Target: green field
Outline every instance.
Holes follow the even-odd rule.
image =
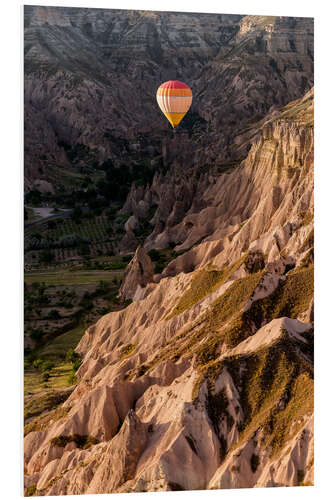
[[[58,359],[66,355],[67,351],[71,348],[75,348],[79,342],[83,335],[86,328],[84,325],[79,325],[79,326],[63,334],[58,336],[44,346],[40,348],[37,355],[41,358],[54,359],[52,358]]]
[[[110,281],[116,277],[120,279],[124,271],[120,270],[105,271],[101,270],[84,270],[80,271],[62,270],[56,270],[54,271],[25,273],[24,279],[27,284],[30,285],[35,282],[41,282],[48,286],[53,285],[81,285],[98,284],[101,280]]]
[[[34,369],[30,369],[25,371],[24,380],[24,395],[33,394],[38,394],[43,391],[49,392],[50,390],[63,389],[72,385],[68,380],[72,370],[72,366],[71,363],[63,362],[64,363],[59,362],[51,371],[49,380],[47,382],[43,382],[41,373]]]
[[[36,351],[35,355],[37,359],[50,360],[54,362],[55,366],[50,371],[50,379],[46,382],[43,381],[41,372],[31,366],[25,371],[24,384],[24,391],[25,395],[30,394],[36,394],[42,391],[65,388],[71,385],[68,378],[72,370],[72,364],[65,359],[67,351],[71,348],[75,348],[84,334],[86,326],[81,325],[76,328],[65,333],[55,338],[45,345]]]

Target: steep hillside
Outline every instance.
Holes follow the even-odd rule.
[[[160,275],[152,276],[151,262],[140,248],[125,274],[131,277],[130,288],[136,299],[125,309],[105,315],[87,330],[76,349],[83,362],[76,374],[78,383],[66,401],[30,421],[26,429],[25,446],[25,493],[42,495],[308,485],[313,483],[313,115],[313,91],[305,96],[262,118],[253,132],[252,144],[246,157],[239,165],[213,179],[207,176],[197,180],[201,196],[194,196],[184,215],[172,201],[165,210],[165,215],[173,204],[172,217],[154,238],[149,237],[145,245],[163,248],[170,242],[182,242],[176,249],[192,248],[169,263]],[[156,177],[152,188],[144,190],[147,198],[165,194],[166,204],[169,196],[165,183]],[[141,281],[140,259],[146,262],[148,280]],[[141,205],[133,189],[130,203]],[[176,192],[176,181],[168,192]],[[162,214],[162,201],[156,213]],[[138,288],[134,290],[136,275]]]

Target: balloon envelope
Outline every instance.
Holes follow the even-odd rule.
[[[177,80],[171,80],[164,83],[158,88],[156,97],[159,106],[162,111],[171,124],[173,128],[179,124],[187,112],[191,105],[192,101],[192,90],[184,83]]]

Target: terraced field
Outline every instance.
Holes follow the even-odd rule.
[[[25,231],[25,267],[26,271],[43,268],[66,265],[72,261],[79,262],[91,257],[108,256],[113,256],[114,248],[114,242],[123,230],[123,226],[128,216],[117,216],[114,221],[105,215],[77,218],[69,217],[46,221],[27,227]]]
[[[117,299],[117,295],[126,263],[120,256],[107,259],[112,270],[57,269],[55,266],[46,272],[38,271],[25,273],[25,322],[25,353],[24,374],[25,408],[26,422],[33,415],[39,414],[53,405],[55,400],[61,398],[64,390],[76,383],[75,373],[81,360],[77,359],[74,350],[88,325],[92,324],[101,316],[111,311],[118,310],[126,306]],[[105,265],[102,260],[97,260],[95,265]]]

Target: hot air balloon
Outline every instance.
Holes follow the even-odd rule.
[[[159,106],[162,111],[171,124],[173,128],[179,124],[191,106],[192,100],[192,90],[184,83],[177,80],[171,80],[164,83],[158,88],[156,97]]]

